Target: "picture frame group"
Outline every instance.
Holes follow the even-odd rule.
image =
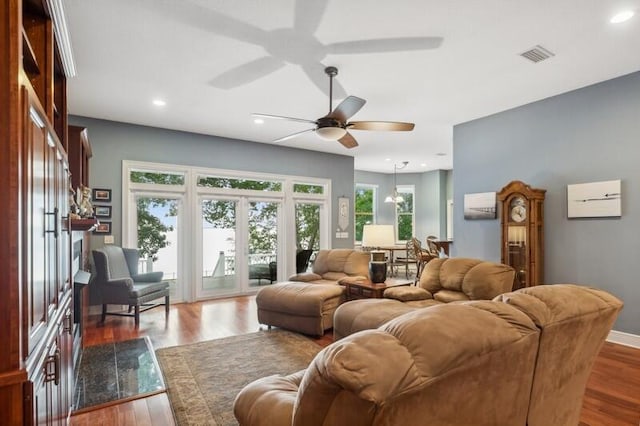
[[[112,224],[111,220],[104,221],[103,219],[112,219],[112,207],[110,204],[112,200],[112,190],[108,188],[92,188],[92,196],[94,215],[99,223],[93,231],[93,234],[104,235],[108,235],[112,234]]]

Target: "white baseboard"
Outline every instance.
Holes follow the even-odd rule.
[[[636,335],[628,333],[612,330],[609,334],[607,340],[608,342],[619,344],[636,348],[640,348],[640,335]]]

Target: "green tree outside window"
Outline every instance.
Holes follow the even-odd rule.
[[[374,188],[356,185],[355,194],[355,241],[362,241],[363,228],[365,224],[371,224],[375,222],[374,211]]]
[[[414,198],[413,189],[404,188],[404,189],[399,188],[398,192],[403,198],[405,200],[396,204],[397,230],[397,237],[399,241],[406,241],[410,239],[414,236],[413,221],[414,223]]]

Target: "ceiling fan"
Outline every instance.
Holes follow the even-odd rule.
[[[315,132],[321,138],[327,140],[336,140],[347,148],[353,148],[359,145],[354,137],[349,133],[349,130],[407,131],[412,131],[415,123],[401,122],[379,121],[349,121],[347,120],[360,110],[366,102],[365,100],[354,96],[349,96],[345,99],[334,109],[332,108],[333,86],[333,79],[338,73],[338,68],[331,66],[325,68],[325,72],[329,77],[329,114],[315,120],[304,119],[258,113],[251,114],[257,118],[277,119],[294,121],[315,124],[314,128],[308,129],[279,138],[272,142],[279,142],[290,139],[309,132]]]

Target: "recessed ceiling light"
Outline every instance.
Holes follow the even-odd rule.
[[[263,124],[264,122],[264,120],[260,118],[256,118],[253,120],[255,124]]]
[[[166,102],[163,100],[159,99],[155,99],[152,101],[153,105],[161,107],[166,105]]]
[[[390,158],[386,158],[385,161],[388,162],[392,160]]]
[[[610,20],[611,23],[616,24],[624,22],[630,19],[634,16],[634,11],[628,10],[615,14]]]
[[[425,167],[428,165],[425,163],[421,163],[420,165],[421,167]]]

